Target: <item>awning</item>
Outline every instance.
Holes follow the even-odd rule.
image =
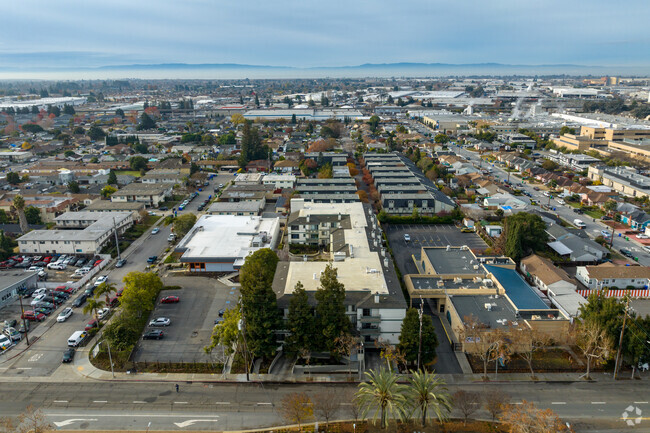
[[[572,253],[573,251],[562,243],[558,241],[554,241],[556,242],[550,242],[546,244],[560,255],[568,255]]]

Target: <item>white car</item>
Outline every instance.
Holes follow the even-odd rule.
[[[35,296],[31,302],[31,306],[35,306],[39,304],[46,296],[46,294],[42,294]]]
[[[152,235],[154,235],[160,232],[160,230],[157,226],[156,228],[154,228],[151,232]]]
[[[98,310],[97,314],[97,318],[101,320],[102,319],[106,317],[110,311],[110,309],[108,308],[104,308],[100,310]]]
[[[13,342],[5,335],[4,334],[0,334],[0,353],[1,353],[7,350],[13,346]]]
[[[562,199],[557,199],[557,202],[562,205],[565,205],[565,201]]]
[[[58,262],[56,263],[51,263],[47,265],[48,269],[57,270],[65,270],[67,267],[66,263]]]
[[[56,322],[65,322],[73,313],[73,312],[72,308],[68,307],[67,307],[59,314],[56,320],[58,321]]]
[[[640,234],[636,235],[636,238],[639,239],[650,239],[650,236],[649,236],[645,234]]]
[[[409,242],[411,239],[409,234],[404,234],[404,240],[405,242]]]
[[[32,266],[27,269],[26,268],[26,272],[40,272],[44,270],[44,268],[42,267],[36,266]]]
[[[94,287],[97,287],[107,281],[107,277],[108,276],[104,275],[97,278],[94,283]]]
[[[162,326],[168,326],[171,324],[171,320],[168,318],[160,317],[150,321],[149,326],[155,326],[153,327]]]

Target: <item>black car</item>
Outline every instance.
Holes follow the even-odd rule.
[[[166,206],[163,206],[159,207],[159,210],[162,211],[167,211],[168,209],[168,207]]]
[[[72,304],[73,307],[78,307],[82,306],[85,302],[87,298],[87,295],[84,293],[74,300]]]
[[[225,312],[225,309],[220,309],[218,312],[218,316],[221,317],[223,317]]]
[[[88,297],[93,295],[96,287],[92,286],[88,288],[84,291],[84,294]]]
[[[601,220],[605,221],[609,220],[612,220],[613,218],[607,215],[603,215],[605,216],[601,217]]]
[[[164,334],[163,330],[154,329],[147,332],[143,335],[143,339],[146,340],[150,339],[154,339],[158,340],[163,338]]]
[[[15,319],[9,319],[4,321],[4,327],[7,328],[15,328],[17,324],[17,320]]]
[[[49,308],[41,307],[33,309],[36,312],[41,313],[47,316],[49,316],[52,312],[53,310]]]
[[[585,212],[581,211],[583,210],[579,208],[575,208],[574,207],[573,212],[578,214],[582,214]]]
[[[75,349],[73,348],[68,348],[63,354],[62,362],[65,363],[69,363],[73,361],[75,354]]]
[[[633,253],[629,250],[624,248],[620,248],[622,249],[619,249],[620,253],[626,257],[630,258],[634,258],[634,257]]]

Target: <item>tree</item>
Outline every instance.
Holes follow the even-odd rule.
[[[447,391],[444,381],[435,374],[424,371],[411,371],[411,376],[409,379],[409,386],[406,391],[406,395],[407,401],[411,404],[414,411],[419,411],[421,419],[421,426],[425,427],[428,418],[434,417],[440,422],[446,420],[451,409],[451,399]]]
[[[438,134],[434,137],[434,141],[435,143],[444,144],[448,142],[449,142],[449,137],[445,134]]]
[[[465,426],[468,419],[476,412],[480,409],[480,403],[481,401],[479,393],[463,390],[459,390],[453,394],[452,398],[453,402],[453,406],[461,412]]]
[[[132,170],[142,170],[147,168],[148,162],[146,158],[142,156],[134,156],[129,159],[129,165]]]
[[[319,347],[323,350],[327,350],[332,354],[335,350],[335,339],[343,333],[349,333],[350,327],[350,322],[347,316],[344,303],[345,299],[345,288],[343,284],[338,281],[336,268],[329,264],[327,264],[320,278],[320,286],[316,289],[315,297],[317,302],[316,313],[318,326],[322,333]]]
[[[117,185],[118,183],[117,175],[116,175],[115,171],[111,170],[110,170],[107,181],[108,186],[109,185]]]
[[[116,288],[114,284],[104,282],[97,287],[93,296],[97,299],[103,295],[105,298],[105,305],[110,305],[110,295],[116,292]]]
[[[312,350],[316,336],[314,324],[314,316],[309,301],[308,296],[301,282],[298,282],[294,288],[293,295],[289,301],[287,328],[289,334],[286,340],[287,348],[287,352],[297,354],[303,349]]]
[[[113,320],[103,328],[102,333],[103,337],[107,339],[112,350],[117,351],[130,351],[141,336],[139,329],[142,325],[137,323],[136,317],[126,314],[121,314],[118,320]]]
[[[72,193],[79,193],[80,191],[80,187],[78,182],[74,181],[70,181],[67,185],[68,191],[70,191]]]
[[[330,164],[326,164],[320,168],[318,174],[318,178],[321,179],[329,179],[333,178],[333,169],[331,165]]]
[[[375,132],[377,129],[380,122],[380,118],[376,115],[372,115],[367,122],[369,124],[371,131]]]
[[[104,301],[99,300],[93,297],[94,298],[89,298],[83,308],[83,313],[86,314],[92,313],[92,317],[96,320],[98,320],[97,313],[102,308],[106,305]]]
[[[6,224],[9,222],[9,218],[6,211],[4,209],[0,209],[0,224]]]
[[[157,274],[150,272],[131,272],[122,279],[125,284],[123,295],[120,300],[120,303],[124,312],[137,317],[141,317],[143,313],[153,310],[156,298],[163,285],[162,281]]]
[[[227,355],[231,354],[236,344],[239,345],[241,338],[241,333],[239,329],[239,326],[241,318],[241,312],[239,308],[226,309],[223,316],[223,321],[215,326],[212,333],[211,341],[211,345],[205,347],[206,351],[211,351],[218,345],[223,346]]]
[[[499,360],[498,358],[506,356],[509,349],[506,344],[507,336],[498,329],[488,330],[488,326],[478,321],[475,316],[472,315],[463,317],[463,323],[462,328],[458,330],[465,344],[472,348],[471,352],[477,355],[483,363],[484,369],[484,379],[488,380],[487,371],[487,367],[490,362]]]
[[[92,125],[89,129],[87,133],[88,136],[91,140],[96,141],[103,139],[106,135],[102,128],[97,125]]]
[[[146,130],[155,129],[156,127],[156,122],[145,112],[143,112],[140,117],[138,127],[137,125],[137,130]]]
[[[505,228],[504,232],[501,236],[506,239],[505,246],[505,254],[517,262],[523,257],[535,251],[543,249],[546,245],[548,237],[546,230],[546,225],[539,215],[523,212],[505,218]]]
[[[373,412],[371,416],[374,422],[379,415],[381,429],[385,429],[389,418],[397,418],[401,420],[406,417],[406,405],[407,403],[405,394],[406,390],[405,386],[398,383],[399,376],[393,372],[382,367],[379,371],[371,370],[365,373],[367,380],[359,384],[356,396],[359,402],[361,409],[362,417],[366,417],[369,412]]]
[[[124,111],[120,108],[118,108],[117,110],[116,108],[115,114],[120,117],[123,118],[125,117],[125,115]]]
[[[517,328],[513,328],[509,334],[509,339],[516,355],[525,361],[528,365],[531,374],[531,378],[535,380],[535,374],[533,368],[533,360],[535,352],[548,346],[551,339],[549,335],[526,325]]]
[[[290,393],[283,398],[280,404],[279,411],[284,419],[289,422],[298,424],[299,431],[302,431],[302,424],[312,419],[313,417],[313,409],[311,399],[303,392],[298,393]]]
[[[105,185],[107,186],[104,186],[100,192],[100,194],[103,196],[101,197],[107,198],[117,191],[117,188],[114,187],[110,185]]]
[[[174,219],[173,224],[173,230],[174,234],[180,238],[184,237],[192,228],[195,224],[197,219],[195,214],[188,213],[178,217]]]
[[[435,359],[438,342],[433,323],[431,317],[423,314],[422,321],[422,343],[420,347],[420,323],[418,310],[414,307],[407,310],[406,315],[402,323],[399,339],[399,348],[404,354],[407,361],[411,364],[417,363],[419,349],[421,346],[421,366],[431,362]]]
[[[190,166],[190,175],[192,175],[197,172],[200,171],[200,167],[196,163],[192,162]]]
[[[544,169],[550,171],[554,171],[558,168],[558,164],[551,160],[547,159],[546,159],[542,162],[541,167]]]
[[[39,409],[34,409],[31,405],[26,408],[26,411],[18,416],[18,419],[13,433],[45,433],[53,431],[55,428],[47,419],[46,415]]]
[[[41,132],[45,131],[44,130],[41,126],[36,124],[31,123],[27,123],[21,126],[24,132],[33,133],[33,134]]]
[[[215,144],[216,142],[215,136],[209,133],[208,134],[204,134],[201,138],[201,145],[206,146],[211,146]]]
[[[16,185],[20,183],[20,177],[18,173],[14,172],[9,172],[8,174],[7,172],[6,178],[7,182],[13,185]]]
[[[25,202],[23,197],[18,194],[13,199],[12,204],[14,208],[18,214],[21,233],[25,234],[29,229],[28,224],[25,213]]]
[[[266,358],[272,357],[276,350],[275,331],[279,325],[279,319],[277,305],[277,300],[272,288],[272,283],[279,258],[272,250],[265,248],[257,251],[247,257],[240,271],[241,296],[245,327],[247,346],[250,352],[255,356]]]
[[[574,128],[571,128],[567,126],[562,126],[559,132],[561,134],[559,135],[571,134],[575,134],[576,132]]]
[[[329,421],[334,418],[341,407],[341,399],[340,392],[333,388],[328,388],[316,394],[313,400],[313,408],[315,413],[326,422],[325,431],[329,431]]]
[[[499,417],[500,421],[508,425],[510,433],[547,433],[566,432],[573,431],[563,423],[553,411],[549,409],[539,409],[532,403],[523,400],[521,404],[515,405],[507,405]]]
[[[493,421],[497,419],[501,414],[504,410],[508,404],[510,399],[509,395],[498,388],[492,388],[494,389],[487,390],[484,395],[485,403],[485,407],[487,411],[491,414]]]
[[[135,153],[142,154],[146,154],[150,151],[147,145],[143,143],[133,143],[131,147]]]
[[[582,321],[589,321],[595,323],[606,332],[612,342],[618,341],[623,318],[625,311],[625,303],[614,297],[607,297],[604,291],[595,291],[587,297],[587,303],[582,304],[579,309],[579,316]]]
[[[296,124],[297,122],[296,114],[295,113],[293,114],[292,115],[290,123],[292,124]]]
[[[234,113],[231,117],[231,122],[234,126],[238,126],[238,125],[247,123],[246,119],[244,117],[241,113]]]
[[[574,332],[575,343],[587,360],[587,368],[584,377],[589,381],[592,362],[596,364],[602,364],[612,357],[613,349],[613,340],[608,334],[606,329],[593,320],[584,320],[576,324]]]
[[[24,213],[26,221],[28,224],[37,225],[43,224],[41,216],[41,213],[39,209],[33,206],[28,206],[27,208],[26,206]]]

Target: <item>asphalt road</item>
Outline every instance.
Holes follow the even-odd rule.
[[[104,382],[62,383],[36,383],[26,382],[17,387],[15,383],[0,383],[0,416],[12,416],[23,411],[30,404],[42,409],[49,419],[61,428],[82,430],[91,429],[123,430],[130,429],[145,430],[151,421],[150,430],[230,430],[269,427],[283,423],[278,409],[281,399],[290,392],[303,391],[312,397],[328,387],[335,386],[340,393],[341,409],[337,417],[350,419],[349,403],[356,386],[347,384],[328,385],[318,384],[284,385],[180,383],[180,392],[176,393],[173,383]],[[573,424],[589,421],[620,422],[620,429],[611,431],[650,431],[650,422],[648,416],[635,428],[627,427],[620,418],[629,405],[637,407],[650,414],[646,382],[548,383],[469,383],[458,385],[450,381],[448,388],[452,393],[459,389],[481,393],[497,387],[508,393],[512,403],[531,400],[540,407],[552,409],[565,420]],[[488,417],[487,413],[479,411],[476,416]]]

